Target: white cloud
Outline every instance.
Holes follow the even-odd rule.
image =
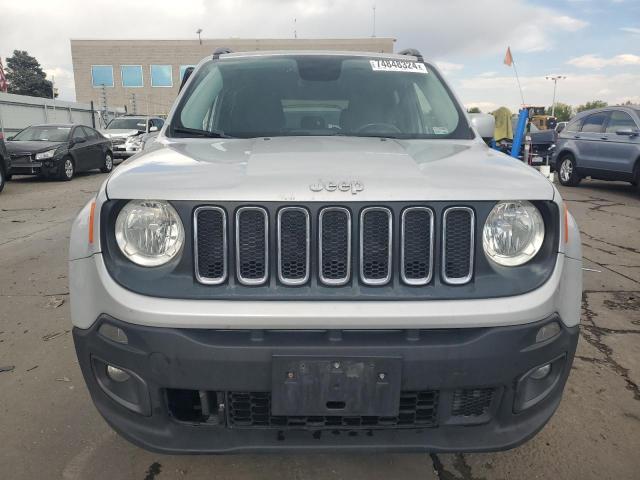
[[[584,28],[588,25],[588,22],[564,15],[554,16],[550,18],[550,23],[566,31],[570,32],[574,32]]]
[[[440,71],[446,75],[450,75],[454,73],[463,69],[464,65],[456,63],[452,63],[443,61],[435,61],[436,65]]]
[[[26,2],[0,0],[1,23],[10,27],[0,29],[0,56],[9,56],[14,49],[28,50],[48,70],[59,68],[71,71],[69,38],[196,38],[195,29],[202,28],[204,38],[244,37],[249,38],[292,38],[295,27],[300,38],[323,37],[366,37],[372,34],[372,0],[181,0],[178,4],[173,0],[94,0],[89,9],[85,0],[66,0],[62,2],[47,0],[30,0]],[[480,2],[465,0],[394,0],[378,0],[376,35],[397,37],[396,50],[408,47],[418,47],[427,58],[445,59],[503,54],[508,44],[517,53],[553,49],[558,34],[577,31],[586,25],[585,21],[560,13],[555,8],[540,6],[530,0],[484,0]],[[73,98],[73,90],[60,81],[62,98]],[[15,26],[29,24],[29,31]]]
[[[640,28],[634,27],[621,27],[620,30],[624,32],[629,33],[633,35],[640,35]]]
[[[588,101],[596,99],[604,100],[611,104],[621,103],[627,100],[638,101],[638,86],[640,82],[640,74],[624,73],[613,74],[587,74],[569,75],[557,84],[557,101],[574,105],[583,104]],[[465,105],[478,105],[484,101],[496,106],[506,106],[514,111],[518,109],[521,102],[515,76],[508,76],[486,77],[477,76],[463,79],[453,82],[457,92]],[[553,93],[553,83],[542,76],[525,76],[519,78],[523,89],[525,103],[533,105],[547,106],[551,104]]]
[[[589,54],[571,59],[566,63],[581,68],[601,69],[608,66],[631,66],[640,65],[640,56],[632,54],[621,54],[608,58],[592,54]]]

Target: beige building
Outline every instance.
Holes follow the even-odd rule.
[[[216,48],[227,47],[234,51],[279,50],[326,50],[367,51],[388,53],[393,52],[394,38],[368,38],[336,39],[215,39],[187,40],[70,40],[77,101],[87,103],[93,101],[96,109],[102,108],[106,102],[107,107],[125,107],[129,113],[166,115],[176,97],[184,70],[214,52]]]

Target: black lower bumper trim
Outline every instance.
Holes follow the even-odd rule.
[[[362,331],[258,331],[155,328],[132,325],[103,315],[89,330],[74,328],[73,334],[80,365],[95,404],[110,425],[130,441],[149,450],[170,453],[205,453],[320,450],[415,451],[448,452],[503,450],[517,446],[536,434],[545,424],[558,406],[574,355],[578,337],[578,327],[562,328],[555,337],[540,343],[535,342],[536,334],[543,325],[560,319],[555,315],[542,321],[519,326],[461,329]],[[272,357],[283,355],[302,357],[359,358],[392,357],[401,359],[401,393],[399,417],[380,418],[349,416],[308,417],[271,415]],[[107,395],[97,380],[92,365],[94,356],[123,369],[146,385],[151,412],[149,417],[133,412]],[[526,372],[559,358],[567,359],[554,369],[559,379],[544,398],[522,412],[514,413],[515,386]],[[127,334],[128,344],[115,343],[98,333],[99,326],[106,322],[120,328]],[[417,417],[424,423],[413,423]]]

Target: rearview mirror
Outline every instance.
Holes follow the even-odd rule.
[[[484,140],[492,139],[494,135],[495,125],[495,118],[490,114],[475,113],[473,114],[469,114],[472,126]]]
[[[618,130],[617,129],[616,134],[622,136],[627,136],[631,137],[639,135],[640,131],[638,129],[626,128],[628,129],[624,129]]]
[[[158,131],[158,127],[156,126],[151,126],[149,129],[150,132],[153,132]]]

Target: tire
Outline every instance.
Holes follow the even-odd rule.
[[[581,178],[577,172],[575,158],[570,154],[564,154],[559,158],[558,165],[558,178],[561,185],[574,187],[580,183]]]
[[[110,173],[113,169],[113,156],[111,152],[107,151],[105,155],[104,165],[101,169],[102,174],[103,173]]]
[[[65,157],[60,167],[59,179],[63,181],[71,181],[75,174],[75,166],[72,157]]]
[[[1,193],[5,185],[7,179],[2,166],[0,164],[0,191]]]
[[[638,159],[634,168],[633,181],[631,182],[632,184],[635,188],[637,193],[640,194],[640,159]]]

